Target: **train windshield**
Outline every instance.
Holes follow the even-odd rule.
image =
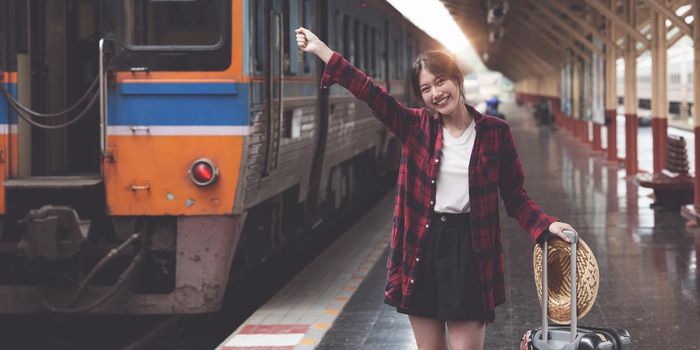
[[[226,8],[223,0],[124,0],[124,14],[123,41],[127,46],[150,47],[185,47],[216,48],[224,44],[224,22],[221,15]]]

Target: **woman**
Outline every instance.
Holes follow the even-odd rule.
[[[573,228],[544,213],[523,188],[524,176],[508,124],[497,118],[482,115],[463,101],[463,77],[451,56],[439,51],[430,51],[420,55],[413,66],[412,86],[427,108],[412,109],[403,105],[339,55],[331,50],[308,29],[298,28],[296,37],[298,46],[302,51],[316,54],[326,65],[321,84],[324,89],[337,82],[369,105],[378,119],[403,142],[389,255],[385,302],[408,315],[419,349],[447,349],[448,341],[451,349],[482,349],[486,323],[493,322],[495,317],[494,308],[505,301],[501,231],[499,222],[497,193],[500,192],[509,214],[538,241],[542,241],[550,232],[567,240],[562,231]]]

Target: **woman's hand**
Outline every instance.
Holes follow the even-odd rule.
[[[305,52],[312,53],[316,55],[326,63],[329,61],[333,53],[333,51],[329,48],[312,32],[305,28],[301,27],[295,30],[297,44],[300,49]]]
[[[548,228],[548,229],[552,234],[556,235],[565,241],[570,243],[570,239],[564,234],[564,230],[570,230],[576,232],[571,225],[561,222],[553,222]]]

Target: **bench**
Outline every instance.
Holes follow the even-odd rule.
[[[666,166],[661,173],[647,174],[638,174],[636,178],[640,186],[653,189],[656,201],[652,206],[677,211],[682,205],[693,203],[693,198],[694,178],[688,174],[689,164],[685,139],[679,136],[669,135],[666,141]]]

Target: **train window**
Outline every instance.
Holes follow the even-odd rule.
[[[362,31],[361,33],[362,28],[359,20],[354,20],[354,27],[353,40],[354,42],[353,47],[353,51],[354,65],[361,69],[364,69],[364,62],[362,62],[362,54],[361,50],[362,44]]]
[[[265,41],[267,32],[265,28],[266,14],[263,1],[258,1],[254,3],[254,12],[252,17],[253,21],[253,60],[254,70],[257,72],[262,72],[264,71],[266,55],[265,54]]]
[[[284,70],[285,73],[292,73],[297,71],[293,68],[292,57],[291,42],[291,38],[290,29],[293,27],[292,22],[292,16],[291,9],[294,8],[290,3],[292,1],[283,1],[283,19],[282,28],[284,28],[283,40]]]
[[[402,68],[400,67],[403,67],[402,60],[402,53],[400,49],[399,42],[399,40],[395,39],[394,42],[394,60],[395,58],[394,67],[395,67],[394,72],[394,79],[396,80],[400,80],[402,76]]]
[[[344,15],[343,22],[343,49],[342,54],[352,63],[356,63],[354,62],[352,42],[350,36],[352,32],[351,25],[351,20],[348,15]]]
[[[136,46],[157,46],[214,48],[222,45],[224,37],[224,25],[221,14],[224,8],[223,1],[183,0],[124,0],[124,41],[127,45]]]
[[[378,33],[378,40],[382,40],[380,45],[380,41],[378,41],[379,65],[379,77],[382,79],[386,79],[386,61],[388,49],[386,45],[388,42],[388,37],[381,29]]]
[[[300,107],[295,109],[289,110],[284,111],[283,116],[283,125],[282,136],[285,138],[292,139],[297,138],[301,136],[301,131],[303,111]]]
[[[9,12],[7,8],[10,4],[8,2],[0,3],[0,13],[5,14],[5,16],[0,17],[0,71],[5,71],[9,70],[8,67],[9,48],[8,38],[9,26],[6,20],[10,16],[6,16]]]
[[[371,48],[371,44],[369,38],[370,31],[368,25],[364,24],[363,27],[362,43],[363,49],[363,68],[369,76],[374,76],[371,66],[370,58]]]
[[[333,44],[337,51],[341,53],[345,52],[343,51],[342,29],[342,16],[339,11],[335,11],[335,19],[333,25],[334,30],[333,37]]]
[[[313,18],[313,10],[312,5],[310,0],[303,0],[303,5],[302,14],[303,18],[302,22],[304,27],[308,29],[312,28]],[[310,73],[311,69],[311,55],[302,55],[303,59],[303,65],[304,73]]]
[[[223,0],[124,0],[119,3],[122,16],[120,33],[122,45],[119,49],[117,62],[120,69],[129,69],[135,67],[145,67],[149,70],[224,70],[230,65],[231,55],[230,31],[231,25],[231,2]]]
[[[370,55],[371,59],[371,67],[372,75],[376,77],[380,76],[379,75],[377,69],[377,58],[376,51],[377,53],[376,40],[377,32],[375,28],[371,28],[371,43],[370,45],[371,51]]]

